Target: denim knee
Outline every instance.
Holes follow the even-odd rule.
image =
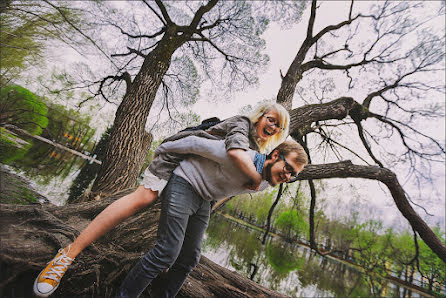
[[[150,266],[153,268],[157,268],[161,271],[170,267],[173,265],[177,258],[179,253],[179,247],[173,247],[167,250],[166,247],[159,247],[155,246],[155,248],[150,251],[146,254],[145,254],[141,260],[144,266]]]
[[[187,273],[191,272],[198,264],[201,256],[201,253],[199,252],[192,256],[190,255],[189,254],[188,258],[180,259],[177,260],[174,265],[175,269],[180,270]]]

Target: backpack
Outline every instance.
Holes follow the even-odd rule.
[[[216,117],[211,117],[213,118],[210,118],[203,120],[201,124],[197,126],[189,127],[186,128],[180,131],[181,132],[187,131],[206,130],[211,127],[223,121]]]

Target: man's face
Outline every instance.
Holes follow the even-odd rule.
[[[289,182],[293,175],[297,175],[303,169],[303,165],[295,163],[295,160],[297,156],[297,152],[290,152],[288,155],[284,156],[285,160],[281,159],[278,155],[278,151],[273,154],[274,162],[265,166],[266,175],[265,179],[268,181],[271,186],[274,186],[281,183]]]

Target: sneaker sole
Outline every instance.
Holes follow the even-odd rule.
[[[37,286],[38,280],[41,275],[45,269],[46,267],[40,272],[40,273],[36,279],[35,280],[33,288],[34,294],[39,297],[47,297],[51,295],[58,287],[60,285],[60,281],[50,292],[46,293],[41,293],[37,288]]]

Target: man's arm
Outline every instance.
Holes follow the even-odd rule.
[[[155,155],[171,152],[172,153],[189,154],[193,154],[201,156],[209,159],[221,164],[222,163],[226,163],[230,160],[226,152],[224,140],[215,140],[194,136],[190,136],[174,141],[166,142],[159,146],[155,151]]]

